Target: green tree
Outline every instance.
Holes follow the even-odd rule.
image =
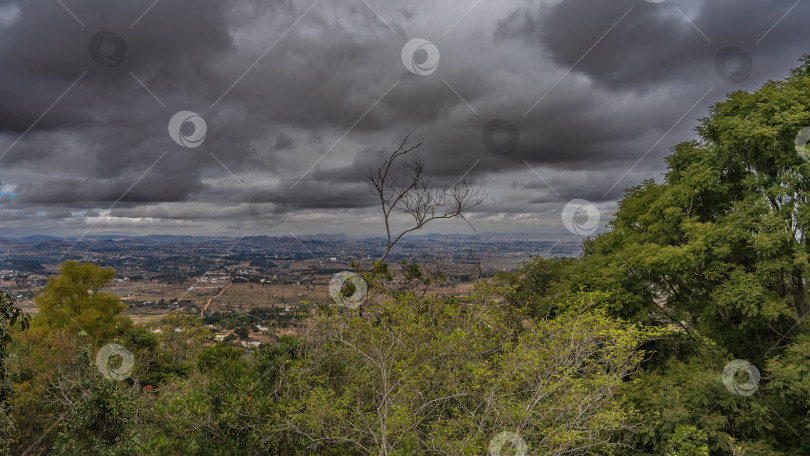
[[[367,306],[363,315],[340,310],[315,316],[306,329],[305,358],[292,365],[288,373],[278,418],[280,431],[290,440],[299,440],[309,452],[334,451],[338,454],[485,454],[492,440],[504,432],[514,432],[524,439],[533,454],[563,455],[606,452],[620,443],[613,437],[636,426],[634,410],[617,397],[645,354],[637,347],[662,333],[609,318],[599,304],[602,295],[582,293],[569,298],[567,311],[552,319],[536,319],[521,313],[513,315],[497,303],[495,290],[482,288],[471,298],[433,297],[418,299],[402,293]]]
[[[583,287],[611,293],[606,305],[612,315],[634,322],[673,328],[674,336],[645,346],[657,353],[644,367],[639,386],[631,395],[637,407],[648,412],[656,424],[640,432],[636,447],[657,455],[664,451],[679,426],[695,424],[706,433],[712,454],[789,455],[806,453],[810,448],[806,430],[810,425],[810,393],[798,384],[808,368],[804,355],[810,326],[805,318],[810,310],[807,280],[810,273],[810,165],[797,151],[795,141],[800,131],[810,125],[810,62],[808,58],[784,80],[770,81],[754,92],[736,91],[714,105],[696,129],[699,138],[674,146],[663,182],[646,181],[626,191],[608,231],[586,244],[582,255],[559,275],[560,283],[550,295]],[[729,393],[720,381],[724,365],[734,357],[749,360],[764,374],[756,394],[746,398]],[[523,289],[537,289],[553,269],[537,260],[535,270],[524,268]],[[540,311],[551,307],[545,301]]]
[[[7,456],[11,454],[11,447],[16,437],[16,425],[8,409],[4,404],[0,404],[0,456]]]
[[[242,339],[247,339],[249,336],[250,329],[246,326],[240,326],[234,329],[234,333]]]
[[[806,235],[810,226],[810,165],[798,155],[794,143],[799,131],[810,124],[810,78],[805,64],[784,80],[769,82],[755,92],[737,91],[713,106],[697,128],[699,140],[679,144],[668,159],[669,169],[662,184],[648,181],[627,191],[608,232],[597,239],[592,254],[585,258],[579,276],[620,293],[614,295],[617,302],[634,304],[616,310],[635,319],[668,318],[707,335],[738,356],[761,362],[767,351],[781,340],[810,310],[806,280],[810,270],[810,239]]]
[[[103,268],[95,264],[66,261],[61,266],[60,275],[51,277],[45,287],[35,299],[39,312],[33,321],[34,328],[51,330],[64,329],[78,332],[83,331],[91,336],[93,343],[97,345],[120,334],[131,326],[129,318],[121,314],[126,307],[116,295],[102,293],[102,289],[113,280],[115,272],[112,268]]]
[[[679,426],[674,433],[669,436],[666,450],[664,454],[667,456],[709,456],[709,451],[706,443],[708,439],[706,433],[692,426]]]
[[[569,296],[571,289],[560,284],[567,284],[570,280],[570,272],[576,260],[572,258],[546,258],[539,256],[533,256],[530,260],[524,263],[515,272],[498,272],[498,278],[509,287],[505,298],[513,305],[520,308],[531,315],[540,318],[546,318],[555,314],[559,309],[559,305]]]
[[[257,367],[255,358],[248,358],[241,347],[219,343],[215,346],[204,349],[197,358],[197,372],[184,382],[174,387],[164,388],[157,399],[149,402],[151,413],[149,437],[142,448],[145,453],[155,455],[174,455],[227,456],[241,454],[294,454],[294,452],[280,453],[269,452],[271,435],[266,431],[273,422],[267,419],[272,415],[273,392],[262,379],[262,372]]]
[[[139,450],[139,442],[134,430],[135,401],[130,390],[119,387],[118,382],[102,377],[90,357],[89,351],[86,347],[81,350],[79,355],[81,372],[77,384],[68,394],[71,404],[67,419],[62,422],[53,447],[55,454],[82,456],[134,456],[142,454]]]
[[[0,406],[5,405],[9,390],[6,371],[6,362],[8,357],[9,345],[12,341],[12,330],[18,322],[22,331],[27,329],[30,323],[30,317],[22,312],[22,310],[16,306],[16,302],[12,296],[7,293],[0,291]]]
[[[7,369],[7,361],[9,353],[9,346],[13,340],[12,332],[17,323],[22,331],[28,328],[30,319],[28,315],[24,314],[21,309],[16,306],[16,302],[12,296],[0,290],[0,456],[8,455],[13,441],[16,436],[16,426],[7,406],[7,401],[10,391]]]

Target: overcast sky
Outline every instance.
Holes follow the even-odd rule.
[[[391,150],[406,134],[417,143],[435,185],[451,185],[464,175],[485,189],[489,198],[468,217],[479,232],[523,232],[550,238],[572,235],[561,220],[567,202],[598,209],[600,227],[608,221],[624,189],[649,178],[660,180],[671,146],[693,137],[693,128],[709,106],[734,90],[752,90],[768,80],[782,78],[810,48],[810,2],[790,0],[460,0],[431,2],[404,0],[233,0],[27,1],[1,0],[0,5],[0,238],[42,234],[65,236],[116,234],[300,235],[322,233],[378,236],[383,230],[378,204],[369,193],[363,175],[378,162],[378,149]],[[439,221],[422,231],[472,233],[466,223]],[[594,223],[578,212],[575,228]]]

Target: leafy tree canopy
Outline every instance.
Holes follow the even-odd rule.
[[[99,344],[120,334],[132,324],[128,317],[120,315],[126,307],[116,295],[102,293],[102,289],[113,280],[115,272],[112,268],[104,268],[91,263],[82,263],[75,261],[66,261],[61,266],[60,275],[51,277],[42,291],[35,299],[39,312],[33,322],[35,328],[41,330],[65,329],[78,332],[83,331],[91,337],[95,344]]]
[[[558,297],[581,287],[610,293],[608,307],[613,315],[636,322],[676,328],[679,336],[647,346],[658,352],[638,378],[641,386],[631,395],[639,408],[650,413],[656,424],[637,443],[655,454],[687,448],[679,441],[692,441],[686,454],[701,453],[700,432],[707,432],[711,454],[807,454],[810,441],[801,430],[809,427],[810,391],[796,385],[805,383],[810,367],[806,354],[809,329],[805,318],[810,310],[807,279],[810,274],[810,165],[796,147],[797,135],[810,124],[810,61],[806,55],[802,64],[783,80],[770,81],[754,92],[736,91],[711,107],[696,129],[697,139],[676,145],[667,160],[668,170],[661,183],[649,180],[628,189],[606,233],[584,243],[582,257],[568,265],[553,260],[537,260],[524,267],[510,300],[519,305],[522,290],[540,290],[534,299],[536,311],[547,312],[560,305]],[[749,361],[763,373],[757,393],[747,398],[728,393],[721,380],[723,366],[735,357]]]

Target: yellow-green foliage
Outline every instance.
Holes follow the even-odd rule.
[[[112,268],[103,268],[95,264],[67,261],[62,264],[59,276],[51,277],[42,291],[35,299],[39,313],[33,320],[33,328],[38,331],[58,330],[83,331],[88,334],[96,345],[111,339],[132,325],[128,317],[121,315],[126,307],[116,295],[103,293],[102,289],[113,280],[115,272]]]

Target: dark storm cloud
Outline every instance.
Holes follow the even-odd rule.
[[[798,4],[778,25],[768,32],[796,2],[789,1],[734,0],[645,2],[637,0],[617,0],[606,2],[587,0],[569,0],[555,4],[552,8],[532,6],[519,9],[501,22],[496,37],[519,39],[550,53],[555,62],[565,66],[574,65],[584,52],[614,23],[614,29],[600,40],[597,48],[577,65],[576,70],[611,88],[641,91],[666,83],[705,80],[712,75],[718,85],[724,82],[715,72],[715,56],[723,48],[729,46],[739,47],[751,54],[754,62],[751,78],[755,80],[772,76],[772,62],[782,62],[780,70],[785,71],[785,65],[794,65],[798,55],[806,51],[808,34],[804,18],[810,16],[810,4]]]
[[[366,230],[380,221],[363,175],[379,162],[378,150],[389,151],[407,134],[420,148],[434,183],[448,186],[464,175],[483,186],[491,198],[472,215],[491,229],[517,231],[558,218],[563,204],[573,198],[586,198],[611,211],[623,188],[660,175],[670,146],[692,137],[691,129],[709,105],[733,89],[751,89],[768,79],[782,77],[796,63],[810,34],[800,19],[808,16],[810,5],[800,4],[774,26],[794,2],[701,0],[654,3],[637,0],[504,1],[470,4],[386,2],[337,1],[181,0],[113,2],[63,0],[67,10],[55,2],[7,2],[0,7],[0,145],[0,229],[17,234],[27,226],[82,231],[96,220],[100,229],[218,231],[250,229],[249,204],[257,191],[272,191],[285,199],[289,213],[283,229],[310,232]],[[429,39],[442,53],[436,73],[420,77],[406,70],[399,57],[404,43],[415,37]],[[194,111],[205,120],[208,135],[198,148],[182,148],[168,136],[168,120],[180,110]],[[752,73],[739,85],[724,80],[715,71],[716,51],[731,44],[745,49],[753,58]],[[494,154],[483,144],[482,129],[491,119],[507,119],[520,133],[519,145],[511,154]],[[122,61],[99,66],[88,48],[102,30],[117,34],[127,47]]]
[[[76,127],[94,120],[93,104],[102,109],[106,103],[120,108],[103,112],[120,113],[131,99],[133,81],[129,73],[134,70],[153,84],[153,90],[170,92],[181,88],[187,93],[192,85],[204,86],[202,82],[212,80],[209,63],[231,47],[225,3],[212,1],[177,1],[160,3],[134,27],[129,27],[149,5],[146,1],[116,3],[81,1],[64,2],[85,26],[73,20],[67,11],[56,5],[34,2],[10,2],[19,12],[19,19],[1,31],[0,54],[4,63],[0,79],[0,93],[4,101],[0,117],[1,128],[16,131],[24,130],[52,101],[57,94],[78,78],[82,72],[87,71],[86,80],[67,103],[57,105],[38,125],[38,130],[53,127]],[[92,60],[88,46],[93,35],[102,30],[108,30],[122,37],[127,49],[123,63],[116,67],[101,67]]]

